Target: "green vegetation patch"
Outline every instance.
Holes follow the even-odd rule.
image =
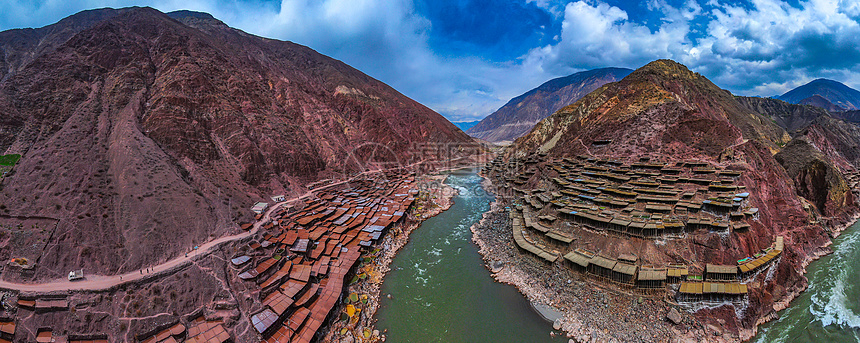
[[[16,154],[8,154],[10,155],[6,155],[0,156],[0,166],[13,166],[20,160],[21,156],[22,155]]]

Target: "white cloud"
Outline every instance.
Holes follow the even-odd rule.
[[[775,95],[818,77],[834,78],[856,88],[860,87],[860,4],[855,0],[806,0],[795,7],[777,0],[752,0],[748,6],[737,6],[716,0],[689,0],[675,8],[666,0],[650,0],[645,6],[660,18],[654,27],[633,20],[627,11],[597,0],[570,2],[558,0],[526,0],[548,11],[561,24],[562,32],[548,45],[535,47],[520,58],[502,63],[490,62],[480,58],[480,50],[472,56],[442,56],[430,47],[427,37],[434,24],[417,13],[412,0],[282,0],[279,4],[229,0],[216,1],[192,0],[95,0],[76,1],[48,0],[38,2],[14,0],[0,6],[0,24],[4,28],[42,26],[84,9],[100,7],[151,6],[165,12],[180,9],[187,9],[207,12],[231,26],[262,36],[296,42],[343,61],[384,82],[455,121],[475,120],[489,114],[510,99],[552,78],[587,69],[612,66],[637,68],[655,59],[670,58],[680,62],[712,79],[718,85],[743,95]]]
[[[860,56],[860,6],[856,1],[808,0],[795,7],[777,0],[753,0],[748,8],[712,1],[702,4],[688,0],[681,9],[673,7],[664,0],[651,0],[647,5],[650,10],[662,13],[662,22],[653,30],[644,25],[630,20],[626,11],[599,1],[579,1],[567,4],[564,11],[561,40],[557,43],[533,49],[525,60],[536,61],[544,69],[557,73],[566,72],[579,68],[610,66],[638,67],[654,59],[671,58],[707,76],[720,86],[744,95],[770,95],[779,94],[818,77],[831,77],[853,86],[858,87]],[[705,32],[690,33],[693,22],[705,23]]]
[[[652,60],[662,58],[679,58],[679,53],[689,51],[687,37],[689,26],[683,17],[701,11],[698,7],[682,11],[671,7],[662,1],[655,2],[651,5],[661,8],[675,17],[662,23],[656,31],[652,31],[646,26],[630,21],[627,12],[617,7],[602,3],[594,5],[582,1],[567,4],[564,11],[561,40],[558,44],[533,49],[526,59],[542,61],[544,69],[559,73],[566,73],[577,69],[616,66],[638,67]]]
[[[815,78],[827,75],[839,76],[839,80],[851,82],[857,79],[856,67],[860,61],[860,24],[846,12],[851,9],[849,2],[825,0],[813,0],[800,3],[799,9],[775,0],[756,0],[752,10],[730,5],[722,5],[712,11],[714,18],[708,25],[707,36],[697,42],[707,54],[697,63],[706,68],[717,65],[733,66],[729,72],[714,75],[715,82],[731,89],[737,89],[740,93],[769,95],[781,93]]]
[[[110,0],[75,2],[48,0],[40,4],[23,1],[14,1],[5,5],[0,13],[0,22],[5,28],[43,26],[85,9],[101,7],[151,6],[164,12],[183,9],[207,12],[229,25],[260,36],[293,41],[340,60],[378,79],[455,121],[479,120],[501,106],[508,100],[540,84],[552,76],[515,61],[508,63],[491,63],[475,57],[443,57],[434,52],[428,44],[428,31],[433,23],[417,14],[411,0],[282,0],[278,6],[251,2],[187,0]]]

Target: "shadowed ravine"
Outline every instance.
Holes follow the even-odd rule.
[[[527,300],[512,286],[498,283],[493,280],[471,238],[470,226],[479,220],[494,198],[484,192],[480,185],[481,178],[472,171],[460,171],[454,173],[446,180],[447,184],[459,190],[450,209],[426,221],[410,235],[410,241],[396,257],[381,289],[381,305],[377,314],[379,330],[387,330],[387,342],[566,342],[567,338],[550,338],[551,324],[539,316],[530,306]],[[385,297],[390,292],[392,299]]]

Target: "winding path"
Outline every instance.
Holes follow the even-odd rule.
[[[302,196],[278,203],[270,207],[262,218],[254,224],[251,230],[234,235],[221,237],[203,244],[184,255],[155,266],[149,267],[147,271],[130,272],[125,274],[108,276],[98,275],[86,275],[86,279],[75,281],[69,281],[65,279],[60,279],[44,283],[32,284],[15,283],[0,280],[0,289],[42,293],[58,291],[79,290],[105,290],[126,283],[132,283],[143,279],[156,277],[190,263],[197,257],[208,255],[213,248],[225,243],[246,238],[256,233],[270,218],[272,213],[285,204],[297,201],[308,197],[312,192],[308,192]]]
[[[63,279],[59,279],[42,283],[27,284],[4,281],[0,280],[0,290],[11,290],[23,292],[30,292],[43,293],[60,291],[83,290],[93,291],[106,290],[124,284],[151,278],[155,278],[165,274],[170,274],[190,263],[196,258],[208,255],[216,247],[224,243],[242,239],[252,236],[265,224],[269,221],[272,213],[285,204],[305,199],[315,192],[352,181],[357,177],[364,174],[380,172],[382,170],[369,170],[349,179],[315,188],[298,197],[277,203],[269,208],[261,219],[254,224],[251,230],[239,234],[221,237],[203,244],[188,253],[165,262],[148,268],[142,272],[133,272],[117,275],[86,275],[84,280],[70,281]],[[428,161],[423,160],[409,165],[411,166]],[[446,162],[452,162],[463,158],[458,158]]]

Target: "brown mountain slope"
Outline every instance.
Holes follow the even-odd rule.
[[[54,50],[74,35],[82,30],[90,27],[96,23],[114,16],[130,9],[94,9],[80,12],[61,20],[54,24],[39,28],[14,29],[0,32],[0,51],[4,52],[0,58],[0,81],[5,80],[16,73],[18,69],[30,63],[37,57]]]
[[[784,236],[788,247],[779,266],[768,279],[751,287],[747,305],[741,313],[728,306],[696,311],[696,317],[746,339],[752,335],[758,322],[773,313],[777,303],[805,288],[807,282],[800,272],[800,265],[812,258],[829,242],[829,230],[848,221],[859,209],[837,161],[826,152],[819,152],[797,141],[789,145],[779,159],[773,157],[790,141],[789,135],[772,120],[747,107],[728,92],[717,87],[705,78],[672,61],[658,60],[635,71],[621,81],[604,86],[572,105],[562,109],[538,124],[529,134],[517,140],[505,155],[509,158],[531,156],[537,153],[546,153],[549,159],[587,155],[605,158],[639,159],[645,157],[673,164],[694,160],[742,172],[736,183],[745,186],[750,206],[758,208],[758,215],[746,232],[733,231],[724,236],[691,234],[664,246],[651,241],[634,241],[647,247],[648,255],[640,257],[644,263],[664,264],[679,260],[732,265],[739,258],[755,254],[773,241],[775,236]],[[617,255],[632,244],[627,239],[610,236],[594,240],[590,245]],[[824,135],[816,132],[809,135],[811,142]],[[543,178],[554,178],[551,170]],[[840,150],[827,148],[831,153]]]
[[[788,103],[781,100],[750,97],[736,97],[736,99],[751,110],[770,118],[777,124],[789,131],[797,138],[808,140],[814,144],[816,150],[828,155],[828,159],[844,170],[856,168],[860,165],[860,127],[850,121],[851,117],[839,118],[849,112],[841,112],[829,113],[822,108],[806,105],[797,105]]]
[[[752,112],[736,101],[730,93],[719,88],[705,78],[672,61],[658,60],[640,68],[619,82],[604,86],[571,105],[560,110],[539,124],[527,135],[517,141],[513,150],[520,154],[538,150],[556,155],[573,155],[588,152],[610,152],[624,156],[637,156],[650,153],[677,154],[693,157],[715,157],[729,146],[741,143],[745,139],[755,139],[776,152],[778,143],[785,143],[790,139],[785,131],[765,117]],[[609,141],[608,144],[592,145],[601,141]]]
[[[625,68],[603,68],[577,73],[548,81],[540,86],[524,94],[512,99],[500,109],[485,118],[466,132],[471,136],[493,142],[499,142],[512,141],[529,132],[536,123],[563,107],[571,104],[591,92],[607,83],[618,81],[633,71]]]
[[[183,250],[234,229],[252,203],[271,194],[300,194],[308,181],[363,171],[365,159],[394,164],[412,163],[427,158],[413,145],[440,144],[456,147],[472,143],[470,138],[438,114],[408,98],[388,86],[340,62],[293,43],[261,38],[233,29],[207,15],[180,12],[171,17],[148,7],[101,11],[103,19],[74,23],[80,30],[64,41],[58,35],[52,49],[39,49],[40,44],[27,40],[17,55],[37,55],[30,59],[16,59],[20,65],[0,85],[0,150],[24,155],[12,175],[2,180],[0,215],[57,218],[55,227],[25,232],[28,238],[0,250],[0,258],[23,256],[39,260],[35,278],[61,277],[71,269],[83,267],[92,273],[103,274],[131,270],[179,254]]]
[[[750,97],[737,96],[736,100],[752,111],[768,117],[781,127],[790,132],[793,132],[804,128],[810,124],[819,117],[828,115],[827,111],[818,107],[792,104],[781,100],[768,98]]]
[[[825,109],[814,106],[792,104],[776,99],[748,97],[736,97],[737,100],[752,110],[772,119],[776,123],[792,133],[794,137],[781,151],[774,156],[785,169],[789,177],[793,180],[799,195],[806,199],[816,206],[820,212],[828,216],[845,216],[845,209],[853,207],[855,200],[844,174],[853,173],[860,162],[860,127],[832,117]]]
[[[827,99],[820,95],[816,94],[800,101],[799,104],[803,105],[807,105],[819,107],[831,112],[845,111],[845,109],[832,103]]]
[[[860,110],[855,110],[853,111],[832,112],[831,114],[834,118],[838,118],[849,122],[856,123],[860,123]]]

